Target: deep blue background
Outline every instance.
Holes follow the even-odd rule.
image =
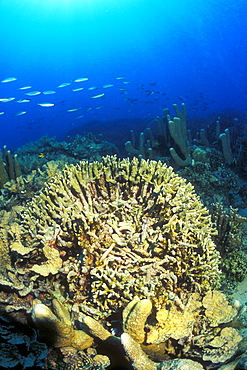
[[[0,0],[0,81],[9,77],[17,77],[16,81],[0,84],[0,98],[16,97],[12,102],[0,103],[0,112],[4,112],[0,117],[0,148],[6,143],[11,150],[31,140],[35,140],[46,134],[60,138],[70,130],[86,123],[93,119],[99,119],[105,122],[111,119],[136,117],[148,119],[162,114],[162,109],[167,106],[171,108],[173,103],[186,102],[189,114],[201,116],[231,108],[247,111],[247,70],[246,66],[247,54],[247,29],[246,25],[247,11],[246,0],[62,0]],[[32,90],[55,90],[57,94],[49,95],[41,94],[32,98],[31,103],[17,103],[16,100],[29,97],[19,88],[28,85],[32,85]],[[55,106],[47,108],[36,105],[42,102],[54,102]],[[81,77],[88,77],[88,81],[77,83],[72,81]],[[69,87],[57,88],[62,82],[73,82]],[[105,99],[90,97],[105,92]],[[79,87],[85,87],[82,91],[74,92],[70,90]],[[15,116],[18,111],[27,111],[25,115]],[[114,84],[109,88],[101,88],[105,84]],[[81,108],[74,112],[66,112],[72,108]],[[93,86],[100,87],[96,90],[87,90]],[[120,76],[124,76],[124,80],[115,80]],[[114,124],[113,130],[117,132],[117,128]],[[132,82],[124,85],[124,81]]]

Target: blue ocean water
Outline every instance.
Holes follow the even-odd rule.
[[[5,144],[11,149],[15,149],[29,141],[38,139],[43,135],[55,136],[59,139],[65,136],[71,129],[83,126],[94,120],[99,120],[117,135],[118,131],[115,123],[109,128],[109,121],[120,119],[132,119],[139,118],[147,121],[158,115],[162,115],[162,109],[166,107],[171,108],[173,103],[185,102],[188,110],[188,115],[202,117],[228,109],[240,110],[245,114],[247,110],[247,94],[246,90],[247,72],[246,66],[247,54],[247,29],[246,25],[247,7],[245,0],[117,0],[0,0],[0,115],[0,148]],[[63,82],[68,85],[59,87]]]

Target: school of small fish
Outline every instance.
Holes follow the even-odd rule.
[[[38,109],[57,108],[56,112],[51,120],[51,122],[67,113],[74,119],[88,119],[93,118],[87,115],[104,108],[109,110],[111,108],[115,111],[119,111],[124,110],[123,114],[131,113],[134,105],[142,104],[142,108],[139,112],[144,112],[148,118],[149,110],[146,108],[144,111],[143,106],[148,107],[150,104],[157,105],[160,113],[163,109],[168,106],[169,102],[164,102],[169,99],[165,92],[159,91],[162,89],[157,90],[158,84],[155,82],[151,82],[146,85],[142,83],[135,84],[131,81],[126,79],[125,76],[118,76],[113,78],[113,82],[99,85],[90,85],[90,77],[79,77],[71,81],[61,83],[55,88],[42,91],[33,89],[32,85],[18,86],[18,77],[9,77],[5,78],[0,81],[0,116],[4,116],[5,113],[13,115],[11,117],[29,116],[29,112],[33,115],[28,118],[33,120],[34,108]],[[207,110],[207,105],[202,94],[190,104],[193,110]],[[10,96],[4,96],[4,86],[11,85],[16,93]],[[111,104],[110,108],[107,104],[107,98],[110,102],[114,101],[112,97],[117,98],[119,105],[114,106]],[[177,98],[183,102],[187,101],[190,96],[185,96]],[[24,109],[20,111],[16,105],[23,104]],[[75,94],[73,99],[68,99],[68,93]],[[5,109],[6,103],[11,103],[11,109]],[[104,104],[97,105],[97,101],[104,100]],[[140,100],[140,93],[145,98]],[[61,100],[59,96],[65,92]],[[72,114],[77,111],[76,117]],[[139,97],[132,96],[136,93]],[[26,108],[32,106],[30,110]],[[21,92],[23,96],[19,96]]]

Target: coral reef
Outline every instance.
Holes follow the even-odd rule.
[[[125,142],[125,147],[129,155],[165,161],[167,163],[184,168],[199,163],[207,163],[216,170],[216,165],[223,167],[227,169],[231,168],[238,173],[245,176],[246,141],[246,131],[244,123],[240,124],[236,126],[236,118],[224,116],[218,117],[215,121],[198,131],[198,127],[202,126],[200,122],[196,121],[196,127],[187,130],[186,117],[186,107],[183,102],[181,111],[177,104],[173,104],[176,115],[172,120],[169,109],[163,109],[163,117],[157,117],[148,123],[148,127],[140,133],[139,146],[137,147],[134,133],[131,129],[131,141]],[[190,118],[190,125],[193,125],[193,118]],[[145,131],[147,132],[148,139],[145,138]],[[241,131],[241,137],[238,135]],[[223,128],[224,132],[220,133]],[[173,158],[172,162],[170,156]]]
[[[103,370],[109,366],[110,362],[107,356],[103,355],[99,355],[94,348],[89,348],[85,351],[78,351],[72,347],[63,347],[61,350],[63,357],[64,355],[63,361],[66,365],[66,370],[78,370],[82,369],[89,370]]]
[[[64,165],[69,163],[74,164],[83,159],[86,160],[101,160],[101,157],[105,155],[113,155],[118,153],[117,147],[113,144],[106,141],[100,140],[92,134],[88,133],[83,136],[79,135],[72,137],[68,137],[66,141],[57,141],[53,138],[45,136],[34,142],[30,142],[17,150],[18,158],[24,174],[30,173],[31,171],[41,167],[49,161],[60,161]]]
[[[134,158],[133,160],[106,157],[100,162],[83,161],[75,165],[69,165],[58,171],[54,161],[42,177],[46,182],[41,190],[36,190],[31,200],[1,212],[0,244],[1,264],[1,277],[0,282],[3,298],[15,297],[11,310],[25,300],[34,305],[31,315],[40,335],[50,346],[62,348],[65,363],[67,357],[72,369],[81,368],[103,369],[117,361],[115,353],[124,359],[126,355],[135,370],[187,368],[202,369],[197,360],[218,364],[228,361],[237,353],[242,337],[232,323],[239,315],[238,309],[230,305],[223,294],[216,290],[220,280],[220,256],[215,243],[217,237],[219,245],[226,243],[216,231],[208,211],[195,193],[193,186],[173,172],[172,168],[160,162]],[[108,350],[96,353],[93,349],[100,341]],[[228,242],[238,240],[233,233],[228,233]],[[25,315],[30,316],[31,309],[27,306]]]
[[[138,156],[139,158],[150,159],[158,159],[166,154],[170,153],[170,154],[177,165],[182,167],[190,165],[192,163],[191,150],[191,144],[187,133],[186,118],[186,107],[184,103],[182,103],[182,110],[180,111],[177,104],[173,105],[175,112],[177,116],[172,120],[168,109],[163,109],[164,117],[157,117],[156,120],[158,132],[156,141],[151,127],[147,127],[146,131],[147,133],[148,139],[145,138],[145,133],[141,132],[139,136],[139,144],[137,148],[135,135],[133,130],[131,130],[131,140],[125,143],[125,148],[129,155]],[[171,140],[176,148],[170,146]]]
[[[161,363],[158,363],[151,360],[148,357],[142,349],[140,345],[134,341],[132,337],[126,333],[122,333],[121,339],[127,355],[131,362],[134,370],[184,370],[188,369],[193,370],[203,370],[203,366],[199,363],[188,359],[180,359],[168,360]]]
[[[60,283],[67,292],[66,295],[75,302],[83,302],[107,316],[136,297],[152,299],[158,307],[166,301],[169,291],[177,293],[181,290],[207,289],[218,285],[219,273],[218,267],[219,257],[210,235],[215,232],[211,224],[210,217],[194,191],[192,186],[173,173],[172,169],[158,162],[133,159],[118,160],[114,157],[107,157],[101,162],[82,162],[77,166],[69,166],[51,180],[40,194],[35,197],[24,209],[9,230],[9,239],[3,248],[10,249],[15,269],[15,277],[19,282],[13,284],[15,290],[25,291],[30,289],[32,283],[43,289],[43,282],[48,277],[56,275],[56,283]],[[48,291],[55,290],[53,285]],[[6,285],[12,285],[9,280]]]
[[[235,173],[223,163],[223,156],[214,150],[206,151],[205,161],[193,156],[193,153],[198,152],[197,148],[192,151],[192,156],[195,161],[193,166],[186,166],[178,171],[179,175],[185,178],[193,184],[197,192],[202,198],[205,203],[208,204],[219,202],[227,206],[232,205],[238,205],[242,208],[244,204],[240,196],[240,181]]]
[[[131,301],[125,308],[123,312],[123,332],[119,337],[115,336],[98,321],[91,317],[81,313],[80,320],[82,327],[80,331],[80,338],[86,335],[105,346],[104,353],[108,354],[113,362],[117,360],[117,364],[123,364],[126,353],[128,362],[132,364],[133,370],[188,369],[203,369],[202,364],[209,368],[214,367],[228,361],[238,354],[242,354],[235,363],[242,361],[245,352],[240,347],[242,337],[233,325],[240,314],[239,308],[230,305],[224,294],[218,291],[208,291],[204,294],[193,293],[183,298],[184,304],[180,301],[171,299],[170,303],[157,311],[151,301],[147,299]],[[85,356],[85,352],[62,348],[62,352],[69,353],[69,358],[78,363]],[[58,340],[62,337],[63,344],[67,344],[72,338],[70,331],[66,331],[59,325],[56,331]],[[42,305],[48,313],[44,319],[43,330],[49,322],[54,319],[54,315],[46,306]],[[98,354],[94,352],[96,358],[100,359],[100,363],[109,365],[109,358]],[[80,343],[85,347],[91,342],[83,339]],[[73,347],[79,346],[77,342]],[[60,302],[59,307],[63,306]]]
[[[101,370],[109,367],[138,370],[199,369],[245,369],[247,361],[246,340],[247,315],[245,311],[246,297],[246,284],[235,298],[233,291],[234,284],[246,276],[247,256],[246,220],[238,214],[247,215],[247,186],[237,175],[246,176],[246,137],[243,124],[238,124],[234,117],[225,120],[223,115],[204,129],[197,126],[192,139],[186,125],[186,108],[183,103],[181,111],[175,103],[176,118],[171,118],[167,108],[162,116],[148,122],[149,127],[141,132],[138,144],[132,130],[130,142],[126,142],[126,149],[131,155],[139,157],[132,160],[101,156],[120,153],[113,144],[100,140],[92,134],[72,136],[59,143],[54,138],[44,137],[21,148],[13,155],[5,148],[0,164],[0,353],[0,366],[6,368],[43,366],[43,368]],[[180,169],[176,175],[171,168],[154,159],[169,163]],[[224,292],[217,290],[223,281]],[[226,298],[233,293],[231,302]]]
[[[71,137],[66,141],[59,142],[52,138],[45,136],[35,142],[31,142],[18,149],[13,157],[5,146],[4,151],[4,155],[5,163],[0,159],[0,187],[2,190],[0,193],[0,209],[11,209],[12,205],[25,203],[27,199],[31,198],[41,189],[45,182],[49,180],[56,172],[63,169],[66,164],[77,164],[81,159],[100,160],[103,155],[110,154],[115,154],[119,152],[115,145],[108,142],[100,140],[90,133],[84,136],[76,135],[75,137]]]
[[[117,314],[131,301],[137,299],[148,303],[137,310],[136,317],[144,310],[152,309],[161,310],[173,303],[181,310],[185,304],[187,293],[206,291],[217,286],[219,281],[219,256],[211,237],[215,232],[207,210],[200,201],[192,186],[173,172],[171,168],[159,162],[134,159],[118,159],[114,157],[105,157],[102,162],[92,162],[84,161],[75,166],[71,165],[56,173],[32,199],[23,206],[13,207],[10,212],[2,211],[1,257],[7,261],[2,266],[1,288],[8,298],[11,293],[35,303],[38,298],[39,302],[32,314],[34,323],[38,326],[40,334],[44,333],[53,346],[72,346],[79,351],[92,345],[92,337],[98,337],[105,342],[112,341],[112,337],[98,329],[97,322],[108,320],[112,314]],[[70,322],[80,322],[91,328],[84,335]],[[71,316],[59,307],[58,300],[69,310]],[[50,305],[53,301],[54,314],[43,304]],[[161,336],[163,341],[166,335],[153,333],[153,337]],[[126,329],[130,331],[130,326],[126,323]],[[146,311],[142,317],[148,317]]]

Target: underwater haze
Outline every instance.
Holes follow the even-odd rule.
[[[173,103],[186,103],[188,115],[201,117],[231,109],[247,113],[247,94],[246,90],[247,72],[246,66],[247,54],[247,29],[246,25],[247,11],[246,0],[105,0],[0,0],[0,123],[1,127],[0,142],[1,147],[6,144],[10,149],[15,149],[32,140],[36,140],[44,135],[55,136],[59,139],[65,137],[70,130],[85,125],[94,120],[99,120],[118,136],[117,126],[109,126],[109,120],[136,119],[149,120],[161,114],[165,107],[171,108]],[[95,130],[92,124],[91,131]]]

